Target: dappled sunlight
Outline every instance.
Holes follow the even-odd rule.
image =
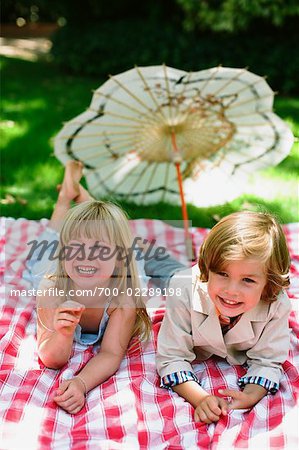
[[[61,171],[57,166],[50,162],[48,163],[38,162],[31,168],[27,166],[22,166],[16,169],[15,173],[16,179],[23,180],[23,184],[19,185],[20,191],[16,190],[14,186],[7,186],[11,193],[33,193],[38,201],[38,197],[37,193],[45,189],[51,189],[53,193],[56,193],[56,186],[61,180]],[[43,201],[45,201],[44,194],[43,196]]]
[[[31,110],[38,110],[45,109],[47,106],[45,99],[38,97],[40,98],[35,98],[31,100],[27,99],[23,101],[18,101],[16,104],[16,99],[8,100],[2,102],[2,106],[3,110],[6,114],[10,113],[21,112],[21,113],[30,111]]]
[[[36,185],[40,185],[44,188],[50,188],[55,189],[57,184],[61,182],[62,177],[62,173],[57,167],[53,165],[53,161],[50,160],[48,163],[40,163],[35,166],[34,171],[34,177]]]
[[[49,52],[52,46],[51,40],[45,38],[25,39],[16,39],[0,37],[0,55],[8,57],[18,58],[29,61],[37,61],[41,57],[45,57]]]
[[[208,207],[217,204],[223,204],[233,200],[247,191],[247,184],[248,176],[246,173],[235,175],[234,177],[230,177],[222,171],[215,168],[208,172],[209,173],[204,172],[200,175],[196,183],[196,189],[189,189],[189,195],[186,196],[187,202],[199,207]],[[186,179],[184,185],[187,191],[189,186],[189,182],[192,183],[192,180]]]
[[[0,122],[1,149],[2,147],[3,149],[11,143],[11,141],[17,138],[23,137],[27,133],[29,129],[29,125],[23,122],[21,123],[10,120],[4,120]]]
[[[293,158],[299,162],[299,136],[295,136],[295,142],[291,150],[290,155]]]
[[[299,135],[298,137],[299,131],[299,127],[298,122],[296,122],[294,118],[289,116],[288,116],[284,118],[285,122],[288,123],[288,124],[292,130],[292,131],[297,139],[298,139]],[[298,104],[298,108],[299,110],[299,106]]]
[[[20,165],[14,172],[15,179],[20,181],[16,184],[6,184],[2,199],[0,201],[2,207],[16,207],[19,211],[22,207],[21,217],[26,217],[29,211],[34,214],[34,218],[39,218],[48,216],[47,211],[51,211],[57,194],[56,189],[56,185],[61,181],[62,175],[62,169],[59,165],[56,160],[50,161],[49,163],[39,162],[32,163],[32,165]],[[47,194],[51,191],[51,195]]]
[[[295,178],[290,179],[278,178],[273,181],[273,175],[268,178],[262,175],[257,175],[257,174],[252,177],[247,189],[247,193],[250,194],[265,198],[265,199],[272,200],[282,198],[296,197],[296,193],[298,190],[298,183]]]
[[[53,208],[53,201],[51,198],[47,197],[42,197],[44,198],[35,198],[34,201],[31,201],[31,205],[32,209],[38,212],[39,212],[39,218],[43,218],[44,217],[44,213],[41,214],[40,212],[46,210],[44,209],[48,209]]]
[[[246,196],[249,200],[251,196],[252,200],[244,203],[249,205],[244,209],[251,209],[251,205],[262,205],[262,209],[265,208],[271,211],[271,207],[276,215],[277,214],[284,223],[289,222],[295,222],[299,220],[298,211],[298,182],[295,177],[284,178],[277,176],[277,179],[273,176],[267,178],[267,177],[261,174],[255,174],[251,179],[246,191]]]
[[[296,118],[292,117],[287,115],[288,116],[283,117],[283,119],[289,126],[295,138],[294,144],[293,145],[293,149],[297,142],[298,145],[299,133],[299,126],[298,119],[296,122]],[[299,110],[299,106],[298,104],[298,108]]]
[[[298,179],[299,163],[299,144],[295,143],[293,146],[291,151],[287,158],[284,159],[280,164],[276,166],[270,167],[258,173],[259,174],[267,179],[272,178],[272,182],[279,180],[287,181],[292,180],[296,183],[298,182],[297,177]]]
[[[16,195],[21,195],[28,194],[30,192],[30,188],[29,190],[28,186],[22,186],[10,185],[12,186],[7,186],[7,188],[10,192],[11,194]]]

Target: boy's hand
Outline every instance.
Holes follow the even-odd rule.
[[[68,336],[73,334],[77,325],[79,322],[83,312],[85,308],[85,306],[77,302],[68,300],[60,305],[55,311],[54,320],[54,327],[55,331],[59,332],[64,335]]]
[[[228,402],[223,398],[212,395],[208,395],[203,398],[198,406],[196,407],[194,417],[196,423],[200,421],[209,424],[218,421],[221,415],[227,415],[228,409]]]
[[[226,389],[222,390],[222,389],[218,391],[221,395],[231,397],[232,401],[229,404],[229,410],[238,409],[247,409],[253,407],[260,399],[264,397],[267,393],[266,389],[258,385],[253,384],[249,384],[245,386],[244,391]]]
[[[66,411],[71,414],[75,414],[79,412],[83,407],[85,403],[85,391],[84,386],[80,380],[76,378],[72,379],[63,381],[56,392],[56,395],[53,400],[57,403],[58,407],[59,406]]]

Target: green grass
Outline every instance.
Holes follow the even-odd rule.
[[[56,197],[55,186],[62,180],[63,168],[53,155],[53,138],[61,128],[63,123],[80,113],[89,105],[93,90],[106,80],[82,78],[63,74],[52,64],[44,61],[30,62],[12,58],[2,58],[2,95],[1,152],[2,167],[1,180],[2,189],[1,196],[1,215],[19,218],[38,219],[50,216]],[[269,211],[276,214],[283,223],[298,221],[298,189],[299,155],[297,142],[293,147],[289,156],[277,166],[254,175],[248,192],[230,203],[206,208],[197,208],[192,205],[188,205],[189,218],[194,226],[211,227],[218,217],[244,208]],[[181,220],[180,206],[163,205],[137,206],[130,203],[120,202],[132,218],[152,218],[166,220]],[[295,135],[299,136],[299,99],[278,97],[275,103],[276,113],[289,123]]]

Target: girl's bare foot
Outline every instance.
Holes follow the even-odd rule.
[[[65,168],[65,172],[63,181],[61,185],[57,185],[58,197],[55,207],[50,220],[48,224],[49,227],[55,230],[60,231],[63,220],[68,211],[71,206],[72,201],[79,203],[89,200],[93,200],[87,191],[80,185],[80,181],[82,176],[83,165],[80,161],[67,161]]]
[[[80,203],[87,201],[94,200],[94,199],[84,187],[80,184],[79,185],[79,192],[80,192],[78,196],[74,198],[75,203],[79,204]],[[60,191],[62,186],[63,185],[59,184],[56,187],[56,189],[59,193]]]
[[[58,193],[58,198],[56,203],[50,220],[48,225],[49,227],[58,231],[60,230],[63,220],[71,205],[72,200],[73,200],[80,195],[80,182],[82,175],[83,164],[80,162],[71,160],[66,163],[64,176],[62,184],[57,186]]]
[[[80,185],[79,183],[82,177],[83,164],[79,161],[71,160],[66,163],[64,177],[63,181],[60,187],[58,187],[59,191],[58,201],[70,202],[80,195]]]
[[[79,195],[73,200],[77,203],[81,203],[87,201],[94,200],[94,199],[84,187],[80,184],[79,185]]]

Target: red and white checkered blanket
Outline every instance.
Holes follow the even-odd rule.
[[[159,380],[155,368],[156,337],[163,317],[163,306],[151,310],[153,326],[153,339],[143,348],[129,350],[116,374],[88,394],[86,405],[78,415],[70,415],[58,407],[52,400],[53,394],[67,369],[77,372],[93,355],[94,348],[74,344],[73,356],[66,367],[59,371],[47,369],[38,361],[36,343],[34,297],[18,296],[11,294],[12,289],[28,289],[28,283],[22,277],[27,249],[26,243],[36,237],[45,226],[46,221],[37,222],[21,219],[17,220],[2,218],[2,226],[0,263],[1,267],[2,289],[0,335],[0,380],[1,384],[0,411],[0,449],[72,449],[76,450],[95,449],[208,449],[229,449],[233,448],[262,449],[298,449],[298,418],[299,356],[298,346],[299,338],[298,312],[299,296],[299,275],[298,224],[284,225],[292,260],[291,287],[289,291],[294,307],[290,317],[291,337],[291,348],[288,359],[284,366],[284,374],[279,392],[273,396],[266,396],[250,411],[233,411],[217,423],[209,425],[194,423],[192,407],[176,394],[159,387]],[[156,220],[137,220],[130,222],[136,235],[149,239],[157,238],[157,244],[166,246],[183,263],[182,246],[184,239],[183,231]],[[194,367],[205,389],[215,392],[221,387],[235,388],[237,379],[243,372],[244,368],[229,366],[224,360],[212,358],[205,363]],[[198,248],[208,230],[204,229],[193,229],[194,242]]]

